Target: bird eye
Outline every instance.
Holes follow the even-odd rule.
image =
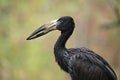
[[[64,20],[59,21],[62,23],[63,21]]]

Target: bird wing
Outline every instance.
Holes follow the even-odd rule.
[[[111,67],[103,58],[92,51],[86,48],[75,48],[77,49],[72,48],[70,49],[68,49],[69,54],[70,52],[69,68],[72,75],[73,73],[77,75],[76,77],[78,76],[82,76],[82,77],[82,79],[80,80],[85,80],[83,79],[87,80],[91,80],[95,78],[98,80],[117,80],[117,77],[115,73]],[[89,77],[84,77],[83,76],[85,76],[85,75]],[[87,79],[88,78],[90,79]],[[100,79],[97,79],[98,78]]]

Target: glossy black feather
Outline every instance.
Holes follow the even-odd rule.
[[[66,42],[72,33],[74,29],[74,22],[72,18],[70,17],[63,17],[58,20],[64,22],[60,25],[58,27],[61,32],[61,34],[56,43],[54,47],[54,52],[56,60],[58,64],[61,68],[62,69],[71,75],[72,80],[117,80],[117,77],[115,73],[108,63],[101,57],[92,51],[88,49],[84,48],[79,48],[73,49],[75,48],[67,49],[65,46]]]
[[[116,74],[115,73],[108,63],[101,57],[92,51],[88,49],[84,48],[75,48],[77,49],[72,48],[70,49],[68,49],[68,53],[72,55],[71,56],[69,60],[67,61],[69,61],[69,65],[70,73],[73,78],[73,80],[117,80]]]

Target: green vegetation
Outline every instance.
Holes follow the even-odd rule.
[[[26,39],[33,30],[37,28],[37,26],[41,25],[53,19],[55,19],[59,17],[57,16],[64,15],[70,15],[67,13],[72,12],[73,12],[77,9],[78,9],[76,5],[77,2],[69,1],[70,0],[64,1],[64,4],[57,0],[53,1],[49,0],[11,0],[13,1],[7,0],[1,0],[0,3],[0,50],[0,80],[64,80],[65,75],[57,65],[54,58],[53,51],[52,52],[54,42],[52,42],[52,38],[50,37],[43,39],[36,40],[32,41],[26,41]],[[46,40],[51,39],[50,42]],[[68,5],[67,2],[70,2]],[[64,6],[64,10],[63,7],[60,6]],[[73,5],[70,7],[68,6]]]
[[[86,4],[84,3],[90,4],[90,2],[87,3],[87,0],[60,0],[1,0],[0,3],[0,80],[63,80],[67,79],[65,74],[58,66],[55,62],[55,61],[53,53],[53,46],[59,33],[58,32],[54,32],[49,34],[45,37],[44,36],[39,39],[38,39],[31,41],[26,41],[26,39],[33,30],[37,28],[37,26],[42,25],[47,22],[65,15],[70,15],[77,19],[81,12],[84,17],[84,13],[88,15],[88,11],[90,11],[90,9],[86,9],[87,11],[84,10],[84,6],[86,8]],[[76,39],[71,39],[74,41],[70,41],[72,47],[72,44],[77,44],[79,43],[75,43]],[[115,44],[119,45],[118,44],[118,42],[120,42],[118,38],[116,38]],[[115,35],[117,34],[115,34],[110,33],[115,36],[112,37],[119,37]],[[78,23],[81,21],[75,21]],[[81,34],[79,31],[77,33]],[[120,2],[119,0],[116,1]]]

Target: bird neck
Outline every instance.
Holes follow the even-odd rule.
[[[65,49],[66,48],[65,45],[68,39],[71,35],[73,31],[74,30],[68,30],[70,31],[62,32],[61,33],[61,34],[56,43],[54,47],[54,50],[63,49],[64,48]]]
[[[54,47],[54,51],[55,59],[59,65],[64,71],[68,72],[68,65],[67,58],[69,55],[69,53],[68,53],[66,48],[65,45],[66,42],[72,33],[74,31],[70,31],[66,32],[61,32],[61,34],[56,43]]]

